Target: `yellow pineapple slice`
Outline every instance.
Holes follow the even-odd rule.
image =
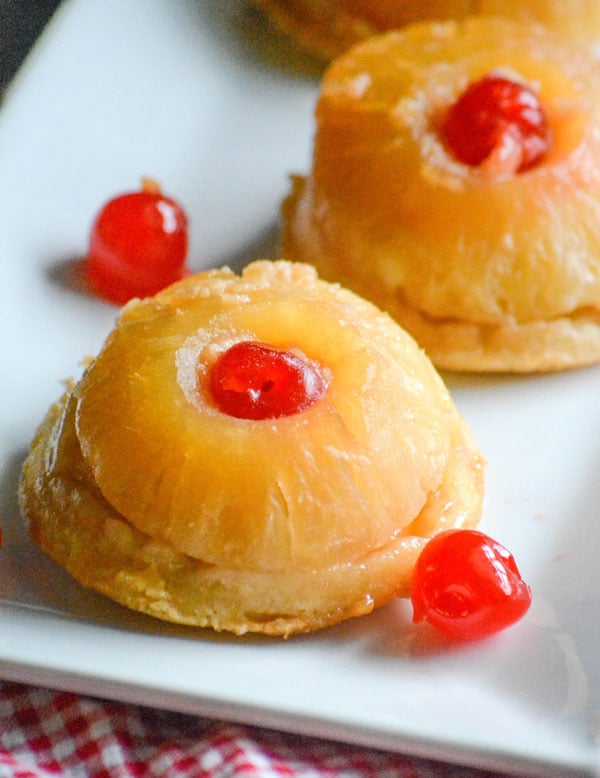
[[[23,475],[22,502],[35,541],[81,581],[133,608],[170,620],[242,632],[250,630],[279,634],[310,630],[368,611],[399,594],[408,594],[413,562],[428,537],[449,526],[471,526],[479,521],[483,484],[481,458],[442,381],[415,342],[386,315],[348,291],[320,280],[312,267],[285,262],[249,264],[241,278],[227,269],[208,271],[180,282],[152,298],[126,305],[103,348],[79,382],[50,413],[34,444]],[[248,340],[296,350],[319,363],[330,377],[326,394],[311,407],[288,416],[256,420],[232,417],[218,409],[206,380],[217,357],[235,343]]]
[[[554,370],[600,359],[600,108],[596,96],[600,87],[600,67],[590,56],[565,45],[545,31],[502,20],[481,17],[461,22],[423,23],[373,38],[348,52],[327,68],[316,110],[316,128],[312,169],[307,177],[295,177],[293,191],[284,206],[283,251],[290,258],[314,263],[323,277],[339,281],[385,308],[416,337],[439,367],[463,370]],[[445,114],[470,83],[498,71],[532,86],[546,110],[554,144],[539,165],[522,173],[473,167],[458,162],[444,144],[440,130]]]
[[[279,29],[296,41],[299,46],[324,61],[333,59],[346,51],[353,45],[375,35],[417,22],[428,21],[461,20],[474,15],[501,16],[530,25],[542,25],[561,35],[563,39],[588,48],[596,48],[600,43],[600,4],[595,0],[420,0],[416,2],[412,0],[253,0]]]

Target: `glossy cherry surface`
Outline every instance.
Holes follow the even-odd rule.
[[[449,637],[460,640],[471,640],[486,637],[511,625],[525,614],[531,604],[531,590],[522,578],[512,554],[502,545],[483,533],[473,530],[449,530],[436,536],[427,544],[419,557],[414,570],[411,595],[415,622],[427,621]]]
[[[186,260],[188,247],[188,220],[183,208],[174,200],[163,195],[156,185],[149,184],[140,191],[123,194],[108,201],[100,211],[92,227],[86,261],[87,278],[96,293],[107,301],[120,305],[135,297],[149,297],[187,274]]]
[[[490,74],[471,84],[450,109],[442,127],[442,136],[446,146],[459,161],[471,166],[479,166],[495,152],[507,154],[518,153],[519,159],[515,169],[518,173],[537,165],[552,145],[552,136],[545,110],[534,90],[522,83],[499,75]]]
[[[223,412],[233,417],[258,420],[292,415],[307,409],[323,396],[327,389],[327,382],[322,369],[316,362],[295,351],[276,348],[267,344],[251,341],[243,341],[234,345],[221,354],[210,370],[209,388],[215,404]]]

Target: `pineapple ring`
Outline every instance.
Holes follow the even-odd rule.
[[[492,371],[558,370],[600,360],[600,107],[596,98],[600,87],[600,63],[554,39],[548,32],[500,19],[474,18],[464,22],[424,23],[368,40],[337,60],[326,72],[316,110],[316,129],[312,169],[308,177],[295,176],[292,190],[284,205],[283,251],[292,259],[314,263],[323,278],[336,280],[384,308],[415,337],[438,367],[455,370]],[[467,86],[489,72],[508,69],[539,92],[554,136],[554,146],[543,162],[525,173],[496,173],[458,163],[444,147],[438,131],[443,115]]]
[[[386,315],[348,291],[319,279],[311,266],[262,261],[249,265],[240,278],[227,269],[209,271],[181,281],[153,298],[130,303],[123,310],[111,335],[80,381],[50,411],[36,436],[22,473],[21,502],[34,541],[81,582],[129,607],[167,620],[243,633],[249,630],[279,635],[313,630],[368,611],[397,595],[408,595],[413,564],[426,539],[444,528],[477,524],[481,511],[483,478],[481,458],[441,379],[415,342]],[[257,338],[275,345],[296,346],[332,373],[327,394],[311,407],[293,416],[257,421],[233,418],[214,408],[202,379],[211,360],[235,341]]]
[[[600,4],[595,0],[475,0],[422,0],[415,2],[396,0],[253,0],[255,5],[263,11],[273,24],[302,48],[323,61],[330,61],[357,43],[384,32],[405,27],[410,24],[424,21],[461,20],[474,15],[502,16],[531,25],[544,25],[547,29],[560,33],[563,39],[587,47],[597,47],[600,42]]]

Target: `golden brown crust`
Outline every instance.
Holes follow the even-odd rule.
[[[399,408],[395,423],[407,432],[406,445],[423,447],[412,454],[420,472],[407,478],[409,499],[403,515],[380,515],[379,521],[390,524],[384,531],[378,526],[365,531],[355,520],[358,499],[370,500],[370,484],[359,498],[359,485],[335,481],[336,473],[320,472],[328,488],[326,500],[337,504],[310,504],[316,496],[305,491],[306,465],[299,456],[289,465],[299,493],[296,502],[290,474],[286,506],[271,506],[270,525],[296,523],[296,535],[301,536],[303,520],[310,524],[320,515],[324,550],[318,550],[309,538],[298,540],[293,555],[278,533],[272,533],[271,557],[261,552],[254,505],[239,506],[235,522],[222,527],[197,499],[198,490],[209,502],[210,483],[193,480],[193,494],[174,496],[162,505],[156,485],[145,526],[139,515],[132,517],[115,505],[110,481],[97,465],[107,454],[107,440],[117,434],[116,445],[128,449],[127,433],[97,429],[95,451],[86,431],[86,393],[95,382],[94,371],[107,367],[102,354],[92,363],[83,381],[65,393],[41,425],[23,469],[20,494],[23,513],[35,542],[79,581],[129,607],[169,621],[241,633],[249,631],[282,635],[311,631],[363,613],[409,591],[412,566],[427,538],[447,527],[476,525],[481,513],[483,478],[482,459],[465,425],[452,406],[445,387],[411,339],[402,333],[399,340],[415,396],[425,393],[422,411],[417,398],[409,408]],[[124,310],[122,320],[133,326],[143,321],[150,342],[153,316],[182,318],[191,294],[200,307],[216,305],[211,290],[219,289],[219,309],[227,298],[237,308],[240,298],[233,291],[270,297],[273,283],[303,296],[296,286],[318,287],[325,309],[338,300],[353,319],[360,310],[369,325],[400,332],[390,320],[346,291],[317,281],[313,270],[284,263],[254,263],[242,281],[228,271],[217,271],[181,283],[157,297],[158,310],[151,301],[136,302]],[[127,473],[132,496],[145,493],[145,481],[157,476],[149,472],[147,452],[139,451]],[[410,423],[404,418],[415,412],[418,418],[429,409],[442,427],[410,442]],[[231,471],[227,493],[221,497],[234,505],[242,485],[237,464],[221,453],[220,468]],[[195,407],[186,411],[209,416],[223,444],[234,428],[247,428]],[[190,457],[206,465],[205,450],[212,457],[216,451],[202,438],[191,452],[184,436],[182,444]],[[335,443],[307,416],[308,436],[321,442],[312,451]],[[388,458],[410,465],[394,440],[394,419],[390,419]],[[131,374],[139,378],[147,360],[134,338]],[[152,408],[140,434],[151,441]],[[271,459],[285,459],[287,444],[270,452]],[[377,481],[377,461],[364,479]],[[249,446],[245,458],[255,457],[260,447]],[[341,308],[332,306],[330,315],[338,320]],[[162,487],[170,475],[164,470],[158,479]],[[362,454],[365,459],[372,455],[367,445]],[[182,517],[173,513],[192,506]],[[351,447],[337,456],[351,456]],[[333,382],[341,375],[334,366]],[[376,488],[386,490],[384,478]],[[116,342],[114,332],[107,348]],[[248,542],[248,550],[237,541]],[[177,446],[177,434],[170,445]]]
[[[593,96],[600,87],[598,63],[562,44],[542,29],[532,30],[501,19],[472,19],[463,23],[423,24],[374,38],[338,59],[326,72],[316,111],[317,123],[312,169],[307,177],[296,176],[284,207],[283,251],[289,258],[313,263],[324,278],[338,281],[390,312],[422,345],[437,366],[452,370],[519,371],[559,370],[600,360],[600,112]],[[541,165],[526,173],[495,175],[457,163],[440,142],[437,117],[472,80],[504,65],[538,89],[549,113],[555,140],[553,149]]]

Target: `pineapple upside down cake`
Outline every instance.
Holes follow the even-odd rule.
[[[504,19],[478,17],[459,22],[420,23],[367,40],[334,61],[325,72],[316,107],[316,124],[311,171],[292,177],[292,190],[283,206],[283,252],[289,259],[313,263],[323,278],[338,281],[388,311],[421,344],[437,367],[450,370],[530,372],[566,369],[600,361],[600,102],[600,63],[589,54],[563,42],[547,31]]]
[[[480,519],[483,490],[483,460],[439,375],[415,341],[386,314],[348,290],[320,279],[312,266],[281,261],[255,261],[239,276],[226,268],[187,277],[150,298],[132,300],[122,310],[100,353],[49,411],[36,434],[22,472],[20,502],[33,540],[78,581],[131,608],[168,621],[243,634],[248,631],[279,635],[310,631],[368,612],[396,596],[408,596],[415,561],[429,539],[446,529],[474,527]]]
[[[331,60],[355,44],[375,35],[421,21],[461,20],[473,15],[501,16],[531,25],[542,25],[581,47],[595,49],[600,42],[600,3],[596,0],[253,0],[254,4],[262,10],[273,25],[293,40],[302,48],[324,61]]]

